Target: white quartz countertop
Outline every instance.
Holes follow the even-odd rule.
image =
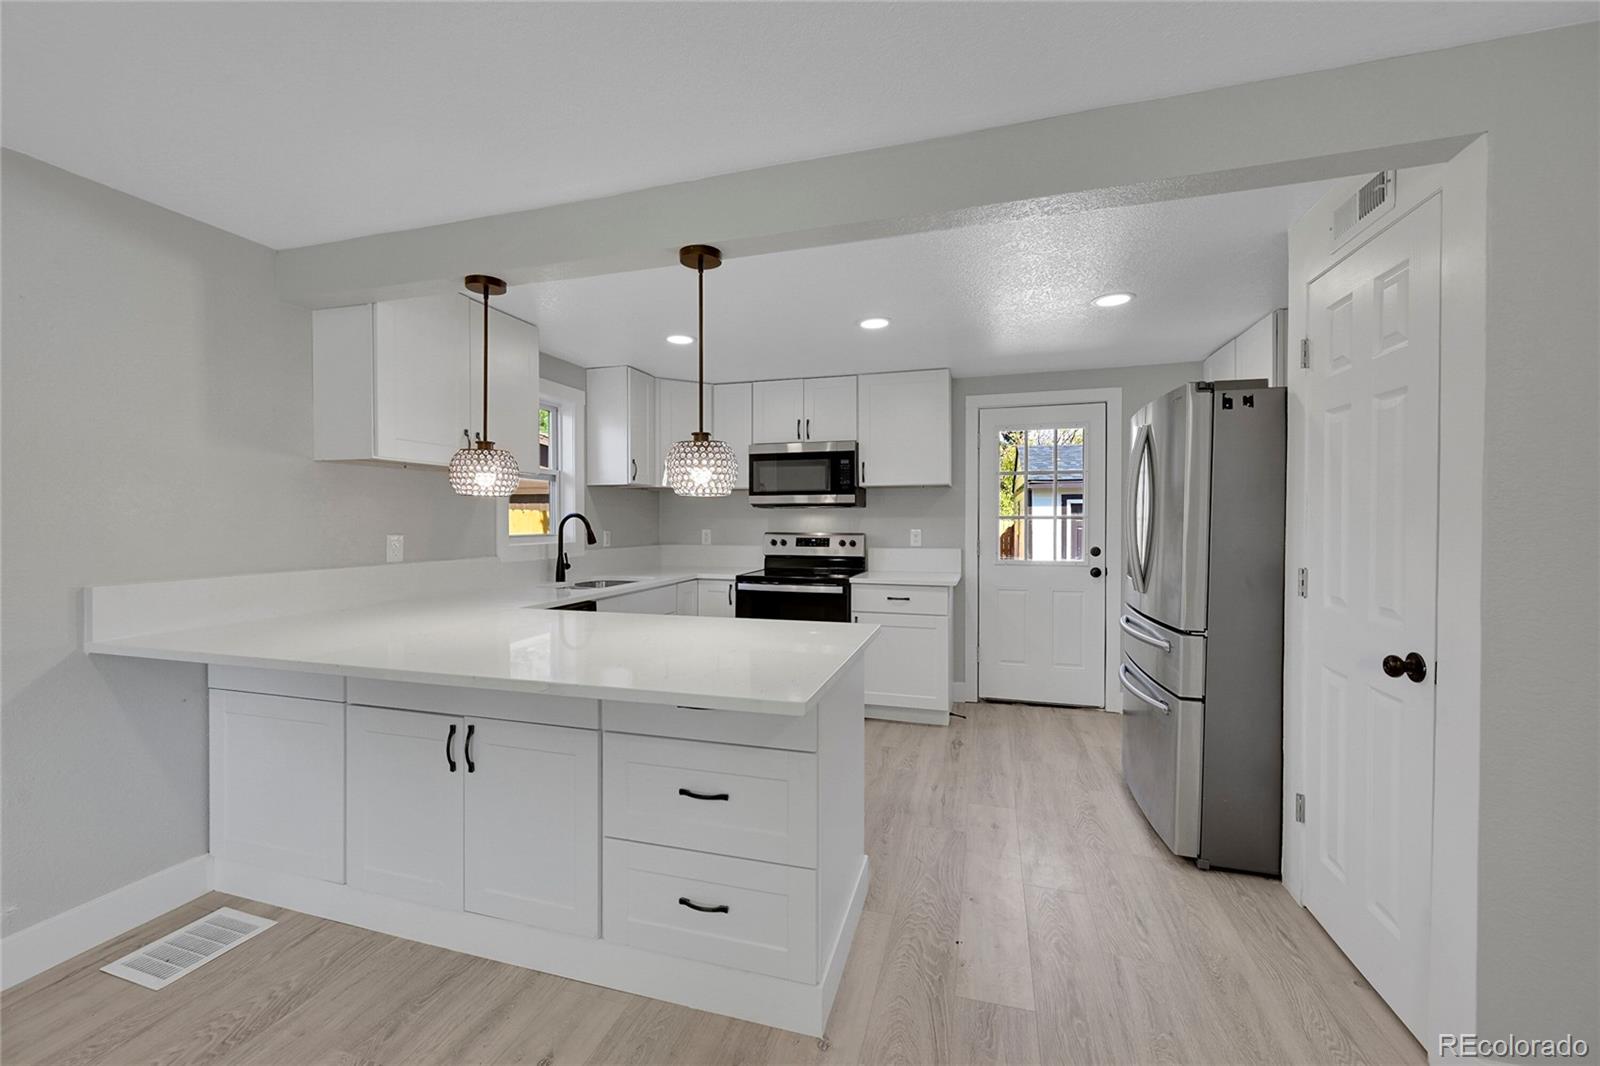
[[[705,577],[725,579],[734,575],[692,573],[651,575],[607,590],[580,590],[549,585],[392,601],[350,609],[322,611],[85,641],[89,653],[337,674],[368,678],[786,715],[802,715],[873,638],[876,626],[753,619],[541,610],[554,604],[621,595]]]
[[[870,569],[851,578],[852,583],[867,585],[897,585],[928,586],[952,588],[961,582],[961,574],[957,571],[910,571],[876,570]]]

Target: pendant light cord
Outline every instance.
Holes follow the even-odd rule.
[[[488,424],[489,396],[489,299],[488,286],[485,285],[482,296],[483,312],[483,398],[482,402],[483,416],[483,432],[481,440],[489,441]]]
[[[704,254],[697,256],[698,302],[699,373],[698,378],[699,430],[700,434],[705,434],[704,419],[704,400],[705,396],[704,361]]]

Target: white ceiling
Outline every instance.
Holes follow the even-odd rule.
[[[1319,183],[1071,213],[730,260],[706,277],[708,381],[731,381],[949,366],[958,376],[1196,361],[1286,299],[1287,227],[1332,183]],[[666,344],[669,333],[695,334],[695,274],[674,262],[661,268],[515,287],[494,303],[541,326],[541,349],[588,367],[626,363],[663,377],[694,377],[696,349]],[[1134,291],[1137,299],[1120,309],[1092,308],[1092,298],[1113,289]],[[862,331],[858,320],[878,314],[893,320],[886,330]]]
[[[1596,18],[1589,2],[1029,3],[23,3],[0,6],[4,145],[278,249],[565,202],[707,176],[1521,33]]]

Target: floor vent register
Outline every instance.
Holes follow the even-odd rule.
[[[159,990],[274,925],[275,921],[224,907],[102,968],[104,972],[154,990]]]

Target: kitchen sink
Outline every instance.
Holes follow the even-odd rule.
[[[636,579],[595,579],[573,582],[569,587],[584,589],[601,589],[634,583]]]

